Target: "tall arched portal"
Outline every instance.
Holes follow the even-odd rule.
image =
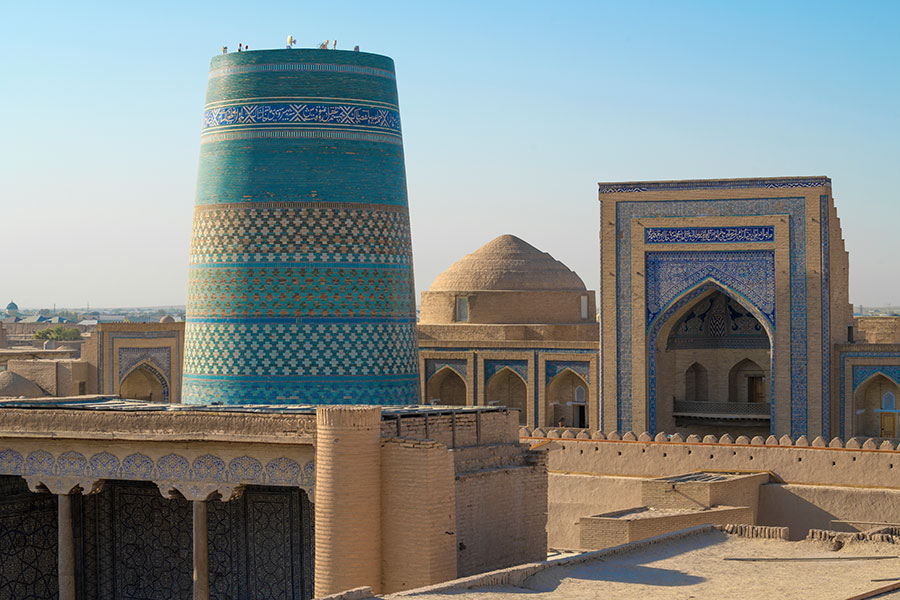
[[[582,377],[570,370],[566,369],[554,377],[547,387],[547,408],[546,413],[548,421],[547,426],[555,426],[583,428],[588,426],[587,397],[587,384]]]
[[[465,406],[467,403],[467,391],[465,382],[462,378],[456,371],[449,367],[444,367],[432,376],[429,380],[427,384],[428,395],[427,399],[430,403],[453,406]]]
[[[766,329],[748,308],[717,287],[704,295],[680,312],[673,314],[661,328],[656,345],[656,369],[657,431],[721,435],[726,432],[753,435],[768,435],[770,431],[772,385],[770,373],[771,365],[771,343]]]
[[[528,421],[527,401],[527,388],[525,382],[519,375],[509,368],[504,368],[491,377],[485,387],[486,404],[491,405],[498,405],[519,410],[519,423],[525,425]]]
[[[897,437],[898,423],[897,404],[896,399],[900,394],[900,386],[892,379],[881,373],[876,373],[856,388],[854,395],[855,419],[854,430],[857,435],[872,437],[892,438]]]
[[[152,402],[168,402],[168,387],[163,376],[147,364],[142,364],[129,373],[121,382],[119,388],[119,394],[122,398]]]

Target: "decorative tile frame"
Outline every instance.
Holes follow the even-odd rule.
[[[587,399],[587,414],[589,428],[600,429],[602,409],[600,398],[599,380],[596,374],[599,368],[599,354],[595,353],[591,354],[568,352],[541,351],[537,353],[537,366],[536,413],[537,417],[536,422],[531,426],[551,427],[555,425],[549,422],[547,413],[548,403],[548,389],[552,380],[566,370],[570,370],[582,378],[586,383]]]
[[[853,430],[854,404],[856,390],[865,380],[877,373],[882,373],[887,377],[900,383],[900,345],[876,344],[843,344],[835,347],[838,361],[838,383],[840,420],[838,436],[845,440],[859,433]]]
[[[763,217],[784,216],[788,218],[790,270],[790,326],[791,368],[790,424],[792,435],[806,434],[808,409],[807,390],[807,351],[806,228],[805,223],[806,199],[802,197],[778,197],[774,198],[723,198],[717,199],[620,201],[615,203],[616,311],[616,367],[617,429],[626,431],[632,429],[632,358],[636,349],[631,347],[632,316],[632,253],[633,227],[640,227],[637,219],[647,217],[654,218],[717,217]],[[648,191],[648,189],[610,189],[605,193],[619,193],[623,191]],[[739,187],[759,187],[759,180],[751,180],[755,185],[746,185],[743,181]],[[785,187],[796,187],[797,180],[783,182]],[[650,429],[655,428],[655,423],[648,418]],[[655,189],[670,189],[666,187],[649,186]],[[817,185],[823,185],[821,179],[816,179]],[[811,183],[800,187],[816,187]],[[696,189],[690,187],[672,189]],[[714,186],[707,189],[720,189]]]
[[[477,404],[477,362],[475,352],[454,350],[436,350],[420,348],[419,354],[420,400],[421,404],[429,404],[428,385],[431,378],[441,370],[446,367],[453,369],[464,380],[466,387],[466,405],[471,406]]]
[[[822,259],[821,270],[822,327],[822,434],[825,439],[830,438],[831,422],[831,346],[832,348],[830,318],[831,314],[830,261],[830,230],[829,221],[830,203],[827,195],[820,195],[820,220],[821,254]]]
[[[536,352],[529,350],[511,350],[509,351],[482,351],[476,353],[477,365],[477,396],[479,405],[485,405],[487,400],[486,391],[487,384],[491,378],[504,368],[509,368],[522,378],[526,386],[526,410],[530,413],[526,415],[526,422],[530,425],[535,421],[537,413],[536,372]],[[490,364],[492,369],[487,369]]]

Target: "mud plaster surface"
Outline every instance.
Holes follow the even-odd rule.
[[[417,595],[415,600],[425,600],[451,597],[461,600],[543,599],[572,600],[607,598],[671,599],[760,598],[793,598],[842,599],[896,582],[873,582],[872,579],[900,577],[900,559],[874,560],[838,560],[799,562],[743,562],[722,560],[726,557],[762,558],[823,558],[869,556],[900,556],[900,545],[853,542],[838,551],[829,551],[825,544],[818,542],[744,539],[714,533],[706,535],[667,542],[636,552],[573,566],[552,568],[537,574],[526,580],[523,587],[500,586]],[[877,597],[900,599],[900,591]]]

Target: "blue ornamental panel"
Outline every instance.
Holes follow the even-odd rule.
[[[555,377],[562,372],[568,369],[581,376],[586,382],[590,383],[590,363],[579,361],[547,361],[545,364],[545,369],[546,383],[548,383]]]
[[[894,365],[854,365],[852,371],[853,383],[852,388],[855,393],[857,388],[871,376],[879,373],[892,380],[898,385],[900,385],[900,366]]]
[[[485,360],[484,365],[485,370],[484,377],[486,383],[497,373],[504,368],[508,368],[519,375],[526,383],[528,381],[527,372],[527,361],[523,360]]]
[[[761,312],[774,328],[775,322],[775,270],[774,251],[770,250],[755,251],[685,252],[646,252],[646,320],[648,328],[659,313],[680,295],[706,280],[712,280],[743,297]]]
[[[430,379],[433,375],[445,367],[448,367],[452,369],[465,380],[467,373],[467,360],[463,359],[426,359],[425,363],[426,371],[426,381]]]
[[[747,243],[774,242],[774,226],[741,226],[739,227],[677,227],[645,228],[645,243],[650,244],[717,243]]]
[[[790,196],[789,189],[828,186],[831,182],[828,178],[794,179],[775,179],[761,180],[686,182],[658,182],[624,187],[617,185],[601,186],[600,193],[638,192],[650,190],[739,189],[757,187],[786,190],[783,197],[755,198],[727,198],[700,200],[620,201],[616,203],[616,309],[617,349],[616,353],[617,383],[617,430],[627,431],[632,428],[632,395],[633,375],[631,369],[633,353],[646,351],[631,346],[632,319],[641,319],[641,315],[632,315],[631,308],[633,289],[631,254],[632,227],[640,217],[681,218],[702,215],[713,217],[782,215],[788,219],[789,241],[791,314],[790,312],[791,434],[797,436],[807,431],[808,362],[807,357],[807,299],[805,201],[803,197]]]

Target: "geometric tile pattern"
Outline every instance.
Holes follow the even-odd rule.
[[[57,498],[53,495],[31,493],[22,478],[0,477],[0,556],[0,599],[33,599],[56,598],[59,590],[57,575],[58,540],[57,517]]]
[[[547,361],[545,364],[546,383],[549,383],[557,375],[566,370],[570,370],[579,375],[587,382],[590,383],[590,364],[587,362],[573,361]]]
[[[774,327],[775,321],[775,268],[774,251],[770,250],[755,251],[669,252],[646,252],[646,316],[648,328],[659,313],[680,294],[707,279],[712,279],[743,296],[764,315]]]
[[[405,207],[366,204],[304,203],[288,202],[272,203],[255,202],[196,206],[192,230],[190,264],[226,264],[240,261],[322,263],[361,265],[410,265],[412,261],[408,211]]]
[[[485,370],[484,377],[485,382],[489,381],[495,374],[504,369],[509,369],[516,373],[521,377],[523,381],[527,381],[527,361],[521,360],[484,360],[484,367]]]
[[[405,177],[395,83],[390,58],[358,53],[327,53],[309,50],[278,50],[216,56],[210,73],[192,238],[185,338],[183,403],[283,403],[416,404],[418,396],[418,367],[414,288]],[[397,144],[384,144],[372,136],[393,139]]]
[[[900,385],[900,366],[894,365],[854,365],[852,370],[853,374],[853,379],[852,388],[854,393],[861,384],[874,374],[881,374],[892,380],[898,385]]]
[[[670,181],[644,182],[632,185],[626,184],[599,184],[599,194],[614,193],[628,193],[654,191],[673,191],[727,189],[746,189],[751,188],[774,189],[797,189],[827,186],[832,185],[829,177],[815,177],[811,178],[765,178],[753,179],[690,181]]]
[[[220,403],[224,405],[269,404],[377,404],[382,405],[413,404],[407,399],[418,395],[418,375],[396,376],[390,379],[367,377],[336,376],[327,378],[295,377],[277,380],[248,377],[214,377],[200,378],[196,376],[185,375],[183,386],[185,395],[204,398],[207,403]]]
[[[258,316],[270,317],[348,317],[352,316],[397,318],[409,315],[413,286],[410,267],[404,266],[398,268],[320,265],[312,264],[283,263],[276,267],[251,265],[225,266],[193,265],[189,272],[188,297],[191,308],[190,318],[204,318],[237,317],[248,319]]]
[[[631,232],[636,220],[642,217],[694,217],[698,215],[711,216],[761,216],[782,215],[788,219],[789,239],[791,311],[790,316],[791,377],[790,390],[791,435],[798,436],[807,432],[808,365],[807,360],[807,320],[806,315],[807,295],[805,201],[803,197],[780,197],[776,198],[730,198],[699,200],[621,201],[616,203],[616,241],[617,399],[617,429],[622,432],[632,430],[632,353],[646,350],[631,348],[632,315],[631,309],[633,289],[631,258]],[[712,189],[740,187],[803,188],[831,184],[827,178],[815,178],[807,180],[757,180],[730,182],[690,182],[648,184],[645,189],[617,189],[601,187],[600,193],[607,193],[655,190]],[[650,421],[649,428],[655,428],[655,422]],[[757,295],[765,298],[765,292]]]
[[[824,439],[830,439],[831,413],[831,403],[830,399],[831,383],[830,369],[831,365],[831,346],[832,348],[830,313],[830,249],[829,204],[827,195],[820,195],[820,224],[822,259],[821,287],[822,309],[822,402],[823,417],[822,424]]]
[[[185,325],[185,375],[215,374],[220,375],[266,377],[305,376],[317,377],[410,374],[416,372],[411,367],[417,359],[415,322],[390,323],[384,322],[362,323],[266,323],[262,322],[216,323],[190,321]]]
[[[760,226],[754,227],[745,226],[741,227],[679,227],[645,228],[645,243],[650,244],[677,243],[737,243],[770,242],[774,241],[774,226]]]
[[[167,347],[163,348],[120,348],[118,357],[119,369],[118,377],[120,382],[132,369],[140,363],[145,361],[155,365],[166,379],[170,379],[171,355],[171,349]]]
[[[449,367],[464,379],[466,378],[467,372],[467,360],[463,359],[447,359],[439,360],[427,359],[425,362],[425,377],[427,381],[436,373],[445,367]]]

